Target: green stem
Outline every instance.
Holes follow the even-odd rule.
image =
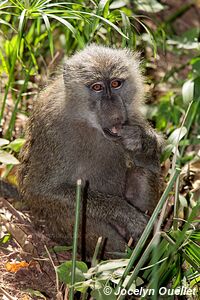
[[[73,300],[74,298],[74,287],[75,279],[76,261],[77,253],[78,235],[79,223],[80,211],[81,193],[81,179],[77,180],[76,199],[76,203],[75,220],[73,238],[73,244],[72,263],[72,269],[71,280],[70,295],[69,300]]]
[[[173,227],[175,231],[178,230],[178,218],[179,202],[179,190],[180,176],[178,176],[178,177],[175,184],[175,190],[174,205],[174,214],[173,223]]]
[[[138,274],[140,270],[143,266],[145,262],[146,262],[148,258],[149,260],[149,256],[152,250],[155,246],[155,240],[157,239],[157,235],[155,235],[146,248],[144,252],[134,269],[131,275],[128,283],[126,287],[127,291],[128,290],[133,282],[134,281],[135,281]]]

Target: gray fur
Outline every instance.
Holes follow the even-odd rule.
[[[143,212],[152,209],[157,202],[159,193],[159,179],[160,173],[159,162],[160,146],[157,135],[144,119],[140,111],[143,98],[143,80],[139,67],[139,62],[137,55],[127,50],[114,49],[101,46],[90,45],[67,60],[64,65],[63,76],[59,77],[40,94],[27,126],[26,137],[26,143],[21,153],[21,166],[19,170],[20,192],[36,216],[45,218],[54,236],[63,243],[71,243],[74,221],[75,187],[77,179],[81,178],[84,184],[90,183],[82,206],[86,205],[86,212],[82,217],[82,227],[85,232],[86,255],[90,256],[94,250],[98,236],[108,237],[106,251],[123,251],[125,244],[131,236],[136,242],[147,223],[148,219]],[[97,93],[91,90],[91,86],[94,82],[103,81],[108,87],[112,78],[124,79],[122,87],[108,95],[107,92]],[[121,138],[116,140],[109,139],[104,133],[103,127],[111,128],[122,124],[121,133]],[[136,180],[138,167],[139,171],[140,180]]]

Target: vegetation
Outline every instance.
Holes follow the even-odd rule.
[[[4,169],[2,176],[7,177],[17,161],[17,154],[24,141],[23,135],[17,136],[16,123],[18,114],[29,115],[34,99],[40,87],[40,82],[44,83],[54,67],[64,56],[84,47],[88,43],[93,42],[120,47],[127,47],[141,51],[144,58],[144,68],[147,75],[147,86],[151,93],[158,92],[146,109],[147,116],[159,131],[163,132],[167,140],[167,144],[162,156],[162,165],[165,171],[166,188],[139,242],[133,250],[128,248],[123,258],[117,260],[101,261],[97,260],[100,241],[98,241],[91,268],[84,262],[76,262],[76,247],[77,227],[74,233],[74,243],[73,260],[65,262],[56,268],[60,282],[63,282],[71,289],[69,299],[73,299],[75,291],[81,292],[81,299],[87,299],[89,294],[95,299],[125,299],[125,293],[116,296],[114,292],[122,288],[133,291],[141,287],[155,290],[154,295],[150,295],[150,299],[158,299],[159,288],[168,286],[172,289],[184,287],[195,290],[195,295],[187,296],[187,299],[199,299],[200,291],[200,244],[199,213],[200,206],[199,189],[200,168],[199,156],[200,88],[199,28],[192,27],[183,33],[176,32],[174,22],[196,3],[192,2],[180,7],[170,16],[159,22],[159,13],[165,12],[166,7],[156,0],[147,1],[89,0],[74,1],[28,0],[20,1],[0,1],[0,49],[1,103],[0,120],[2,128],[2,139],[0,139],[0,161]],[[164,74],[159,75],[159,68],[154,68],[169,52],[173,57],[168,70],[163,70]],[[166,215],[169,210],[166,202],[173,204],[172,219],[166,226]],[[79,211],[77,207],[76,220],[78,225]],[[151,239],[151,233],[154,226],[154,234]],[[145,292],[141,295],[143,300],[146,296]],[[77,204],[80,199],[77,192]],[[174,64],[179,58],[179,65]],[[169,299],[176,297],[169,294]]]

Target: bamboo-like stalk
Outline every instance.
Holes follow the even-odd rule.
[[[162,225],[165,214],[168,201],[165,201],[161,212],[160,215],[154,234],[155,239],[152,250],[152,255],[153,265],[152,276],[154,280],[153,281],[153,289],[155,292],[152,296],[152,300],[157,300],[158,296],[158,284],[159,280],[158,271],[158,267],[157,263],[158,259],[157,260],[158,254],[158,247],[160,242],[161,226]]]
[[[71,280],[71,284],[70,291],[69,300],[73,300],[74,298],[74,287],[75,279],[76,261],[77,254],[78,236],[79,223],[80,215],[80,211],[81,193],[81,185],[82,183],[80,178],[78,181],[77,179],[76,197],[76,203],[75,220],[73,238],[73,244],[72,263],[72,267]]]

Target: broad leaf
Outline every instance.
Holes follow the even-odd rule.
[[[19,152],[23,145],[24,145],[25,141],[25,139],[19,138],[17,139],[16,139],[7,146],[9,148],[16,152]]]
[[[182,90],[182,95],[184,103],[187,104],[193,100],[194,94],[194,82],[191,80],[186,81],[183,85]]]
[[[57,267],[57,271],[59,278],[60,281],[65,283],[69,285],[70,283],[71,285],[71,279],[72,265],[72,261],[66,261],[59,266]],[[85,273],[89,270],[88,269],[87,265],[83,262],[77,261],[76,264],[75,279],[75,283],[77,282],[81,282],[85,280],[85,277],[83,273]]]
[[[187,128],[185,127],[181,127],[183,128],[178,128],[173,131],[169,137],[168,140],[170,143],[176,146],[179,141],[185,136],[187,132]]]
[[[5,151],[1,150],[0,151],[0,162],[6,164],[11,164],[15,165],[19,164],[19,161],[11,154]]]
[[[9,144],[9,140],[1,138],[0,139],[0,147],[4,146]]]

